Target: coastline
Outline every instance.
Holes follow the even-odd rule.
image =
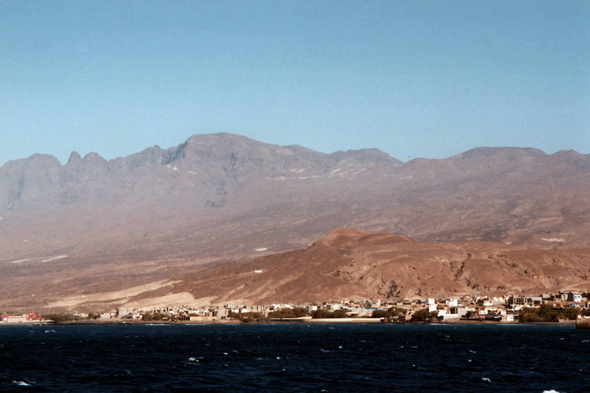
[[[497,325],[501,326],[510,325],[533,326],[533,325],[554,326],[571,326],[576,327],[576,320],[569,320],[557,322],[502,322],[479,320],[469,320],[422,322],[385,322],[378,318],[319,318],[315,319],[307,318],[272,318],[270,319],[263,319],[256,321],[244,322],[235,319],[231,319],[211,321],[178,321],[174,322],[166,321],[151,321],[131,320],[127,321],[111,319],[102,321],[98,320],[86,320],[68,321],[56,323],[40,321],[20,322],[1,322],[0,327],[5,326],[89,326],[116,325],[236,325],[267,324],[335,324],[343,325],[352,324],[376,324],[399,325]]]

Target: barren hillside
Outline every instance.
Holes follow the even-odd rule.
[[[535,149],[505,148],[478,148],[443,160],[415,159],[405,164],[376,149],[323,154],[298,146],[276,146],[229,134],[195,135],[180,145],[166,150],[156,146],[136,154],[107,161],[94,152],[83,157],[74,152],[65,166],[52,156],[40,155],[5,163],[0,169],[0,274],[5,281],[0,288],[0,306],[15,307],[49,304],[62,297],[73,295],[88,296],[167,280],[184,273],[197,272],[210,264],[249,261],[259,256],[306,247],[336,227],[354,227],[365,231],[402,234],[422,242],[451,242],[486,241],[540,249],[564,250],[590,246],[590,157],[569,150],[550,155]]]
[[[404,298],[427,297],[444,298],[462,295],[489,295],[554,293],[566,289],[590,291],[590,249],[570,250],[539,250],[486,242],[432,243],[417,242],[409,238],[386,233],[373,234],[355,229],[337,229],[307,248],[259,258],[251,262],[226,264],[194,274],[185,275],[169,287],[144,293],[133,300],[136,304],[148,304],[166,296],[182,293],[193,302],[205,304],[210,303],[265,304],[278,303],[294,303],[351,299],[360,300],[372,298],[393,300]]]

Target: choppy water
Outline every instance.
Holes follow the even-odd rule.
[[[581,331],[569,326],[483,326],[399,325],[389,324],[367,325],[280,325],[55,326],[55,327],[0,326],[0,391],[119,392],[193,391],[208,392],[244,391],[249,392],[376,392],[380,391],[409,392],[433,391],[442,392],[590,392],[590,331]]]

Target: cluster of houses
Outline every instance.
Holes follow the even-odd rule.
[[[586,309],[590,309],[590,293],[582,293],[571,291],[562,291],[556,294],[545,294],[538,296],[509,295],[494,297],[486,296],[476,297],[464,296],[459,298],[441,299],[432,298],[411,300],[405,300],[398,302],[384,302],[374,299],[363,301],[319,302],[300,304],[240,305],[230,303],[223,306],[195,307],[186,306],[161,308],[145,310],[139,309],[119,309],[113,313],[101,314],[101,318],[116,318],[140,320],[147,314],[164,316],[164,320],[204,322],[235,318],[241,315],[249,315],[256,314],[265,316],[282,309],[305,308],[310,314],[321,309],[331,313],[337,310],[344,310],[347,317],[369,318],[373,316],[375,311],[385,311],[391,308],[405,310],[398,318],[402,321],[409,321],[415,313],[421,310],[425,310],[436,315],[437,319],[442,321],[473,320],[493,320],[505,322],[517,322],[520,311],[523,307],[539,307],[543,304],[549,304],[556,308],[563,307],[574,307]]]
[[[113,313],[109,313],[101,314],[101,318],[116,318],[136,320],[146,319],[145,316],[148,315],[155,319],[160,319],[166,321],[196,321],[205,322],[214,321],[222,319],[228,319],[229,311],[226,307],[214,306],[203,307],[183,306],[170,306],[161,308],[147,309],[134,309],[119,308]]]
[[[223,306],[194,307],[188,306],[173,306],[150,309],[118,309],[114,312],[90,315],[86,314],[75,314],[80,319],[91,318],[106,320],[152,320],[175,321],[210,322],[235,318],[242,316],[255,314],[265,316],[282,309],[305,308],[311,315],[314,311],[323,310],[327,312],[344,311],[338,314],[354,318],[369,318],[379,314],[374,311],[385,311],[393,308],[401,311],[395,317],[395,321],[409,321],[415,313],[425,309],[439,320],[450,322],[462,320],[492,320],[506,322],[517,322],[520,311],[523,307],[539,307],[544,303],[556,308],[571,307],[590,309],[590,293],[583,293],[572,291],[561,291],[556,294],[545,294],[538,296],[509,295],[494,297],[487,296],[475,297],[465,296],[457,298],[441,299],[430,298],[395,302],[383,302],[375,299],[364,301],[317,302],[306,304],[296,304],[246,305],[227,304]],[[44,321],[33,312],[17,316],[1,315],[0,322],[12,323]]]
[[[524,307],[539,307],[543,304],[548,304],[555,308],[572,307],[590,309],[590,293],[583,293],[571,291],[561,291],[556,294],[545,294],[538,296],[507,295],[494,297],[486,296],[471,297],[465,296],[457,298],[441,299],[429,298],[425,299],[405,300],[398,302],[382,302],[378,300],[372,300],[356,302],[343,301],[294,305],[285,304],[281,305],[277,304],[266,306],[238,306],[231,304],[224,306],[232,311],[231,315],[243,313],[259,313],[266,314],[284,308],[302,307],[307,309],[310,313],[319,309],[328,311],[345,310],[348,317],[372,317],[375,311],[385,311],[391,308],[405,310],[398,317],[398,321],[409,321],[416,312],[423,310],[427,310],[439,320],[446,321],[471,320],[492,320],[506,322],[514,322],[518,320],[520,310]]]

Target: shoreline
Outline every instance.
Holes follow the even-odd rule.
[[[150,321],[132,320],[128,321],[120,320],[104,320],[106,321],[90,320],[67,321],[57,323],[40,321],[22,322],[0,322],[0,327],[5,326],[89,326],[116,325],[241,325],[264,324],[337,324],[345,325],[350,324],[373,324],[396,325],[497,325],[502,326],[511,325],[532,326],[536,325],[551,326],[576,326],[576,320],[571,320],[556,322],[505,322],[468,320],[426,322],[385,322],[377,318],[326,318],[310,319],[288,318],[278,319],[262,319],[257,321],[245,322],[238,320],[196,321],[178,321],[174,322],[166,321]]]

